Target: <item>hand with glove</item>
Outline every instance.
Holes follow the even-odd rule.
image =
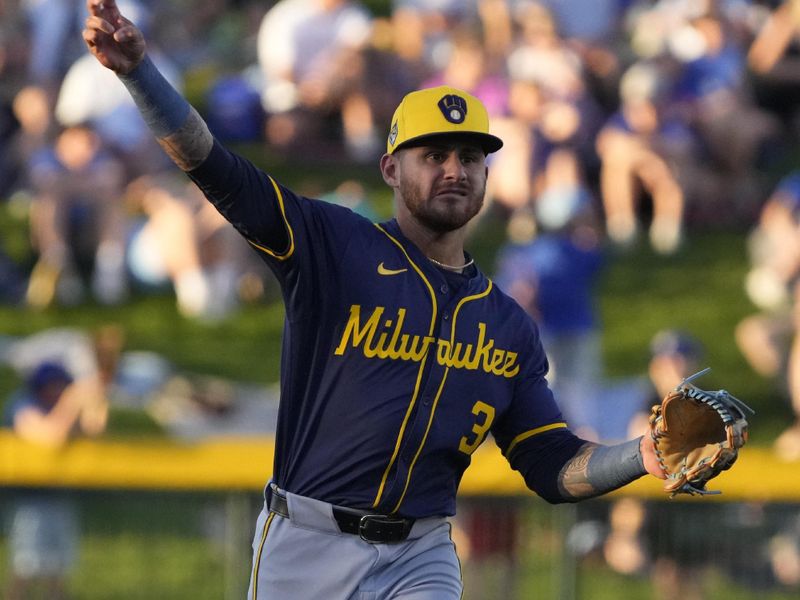
[[[714,391],[705,391],[689,383],[711,370],[706,369],[686,379],[672,391],[666,395],[661,404],[653,406],[650,418],[650,440],[660,468],[666,480],[664,489],[672,497],[680,493],[695,494],[715,494],[705,488],[707,482],[731,467],[737,458],[739,449],[746,443],[748,435],[748,425],[746,413],[755,414],[750,408],[724,390]]]

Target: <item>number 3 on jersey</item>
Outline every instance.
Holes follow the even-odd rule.
[[[459,450],[464,453],[470,455],[478,448],[483,441],[495,417],[495,408],[481,401],[477,401],[472,408],[472,413],[478,417],[477,421],[472,428],[472,432],[475,438],[468,439],[473,436],[463,436],[460,441]]]

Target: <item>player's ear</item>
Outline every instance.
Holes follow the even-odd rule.
[[[385,154],[381,157],[380,164],[380,168],[383,179],[392,188],[399,186],[399,157],[395,154]]]

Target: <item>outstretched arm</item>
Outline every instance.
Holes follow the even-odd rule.
[[[199,166],[208,157],[213,145],[213,138],[205,122],[197,112],[166,80],[147,56],[145,40],[139,28],[120,13],[115,0],[87,0],[88,15],[82,36],[90,51],[102,65],[115,72],[130,92],[145,121],[156,136],[158,142],[178,167],[185,171],[189,171]]]
[[[576,501],[601,495],[619,488],[648,473],[664,480],[665,476],[658,463],[652,440],[648,434],[634,440],[613,446],[605,446],[589,442],[585,443],[572,458],[565,463],[558,476],[558,488],[565,501]]]

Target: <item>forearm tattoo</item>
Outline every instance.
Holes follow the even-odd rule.
[[[201,165],[210,153],[213,145],[213,138],[205,122],[192,106],[186,120],[180,128],[166,136],[157,138],[158,142],[173,162],[184,171],[189,171]]]
[[[197,112],[160,73],[149,57],[145,56],[135,69],[119,78],[129,91],[145,122],[154,134],[159,143],[176,165],[183,170],[187,171],[197,167],[208,157],[213,145],[213,138],[206,124]]]
[[[566,499],[581,499],[596,496],[597,492],[588,480],[588,464],[591,457],[598,445],[591,443],[587,443],[579,450],[573,458],[564,465],[559,475],[558,484],[559,490]]]
[[[604,446],[589,442],[582,446],[573,458],[566,463],[559,474],[558,483],[559,490],[565,499],[575,501],[601,495],[628,484],[646,473],[640,449],[641,437],[624,443],[612,446]]]

